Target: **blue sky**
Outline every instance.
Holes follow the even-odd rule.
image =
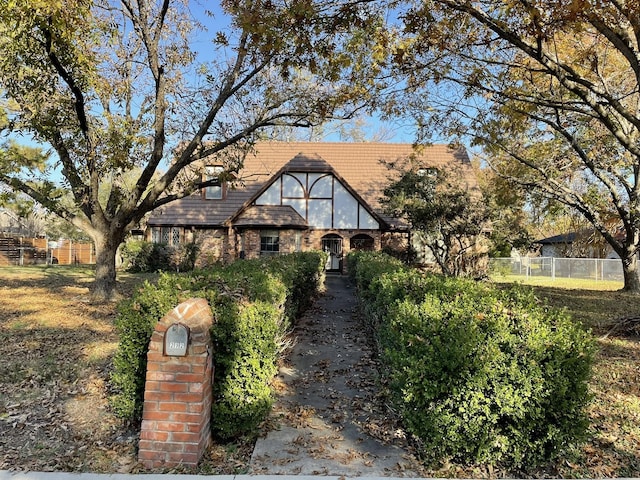
[[[191,0],[190,5],[191,14],[199,21],[204,24],[208,31],[200,33],[191,44],[193,49],[197,52],[199,61],[205,62],[212,59],[212,39],[217,31],[230,31],[230,19],[221,9],[218,1]],[[386,121],[381,120],[379,116],[371,116],[367,115],[358,119],[361,132],[367,141],[377,141],[407,143],[412,143],[416,137],[415,122],[409,118]],[[321,141],[345,141],[337,131],[339,127],[335,125],[327,125],[324,129],[328,132],[321,137]],[[317,132],[306,131],[302,128],[299,133],[301,140],[312,136],[317,139]],[[350,124],[344,125],[347,129],[356,125],[355,121]]]

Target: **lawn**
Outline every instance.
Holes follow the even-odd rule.
[[[615,291],[620,290],[623,286],[623,281],[604,280],[567,278],[559,277],[553,278],[546,276],[501,275],[492,275],[492,281],[499,283],[517,283],[531,286],[552,287],[575,290],[574,289],[604,291]]]
[[[118,343],[113,326],[116,305],[92,303],[88,294],[93,272],[90,268],[51,266],[0,268],[0,422],[0,469],[114,472],[136,472],[138,468],[135,457],[136,435],[114,418],[108,406],[110,361]],[[640,298],[614,291],[588,290],[584,288],[561,288],[556,282],[551,286],[533,286],[540,298],[547,298],[550,304],[568,308],[577,320],[592,328],[601,346],[591,386],[594,398],[590,411],[592,423],[590,440],[571,458],[564,459],[553,473],[565,477],[639,477],[640,471],[640,343],[637,337],[614,334],[606,336],[616,319],[631,315],[640,315]],[[237,473],[245,467],[251,451],[246,444],[213,446],[198,473]],[[120,291],[127,296],[144,277],[120,273]]]
[[[137,432],[131,431],[111,413],[108,403],[111,360],[117,346],[117,337],[113,325],[117,306],[111,303],[97,304],[90,301],[89,290],[94,271],[88,267],[71,267],[54,265],[45,267],[0,267],[0,398],[0,470],[9,469],[44,471],[87,471],[111,473],[137,472],[138,467],[136,456]],[[204,471],[214,473],[236,473],[247,457],[247,452],[233,445],[213,447],[203,466]],[[121,273],[119,277],[119,290],[123,296],[130,294],[138,283],[152,276]]]

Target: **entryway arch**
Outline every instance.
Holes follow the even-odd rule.
[[[337,234],[328,234],[322,237],[322,250],[330,255],[329,256],[326,266],[326,270],[329,271],[342,272],[343,246],[343,238]]]

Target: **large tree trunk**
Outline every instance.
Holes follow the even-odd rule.
[[[95,280],[92,291],[92,296],[95,300],[102,301],[110,301],[115,300],[117,296],[116,271],[116,256],[117,250],[122,241],[121,235],[111,232],[107,232],[94,239],[96,251],[96,261]]]
[[[625,251],[622,257],[624,284],[623,290],[632,293],[640,294],[640,278],[638,275],[638,256],[634,248],[633,252]]]

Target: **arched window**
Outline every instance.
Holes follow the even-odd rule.
[[[373,251],[375,244],[374,240],[371,236],[364,234],[357,234],[350,239],[350,249],[360,251]]]

